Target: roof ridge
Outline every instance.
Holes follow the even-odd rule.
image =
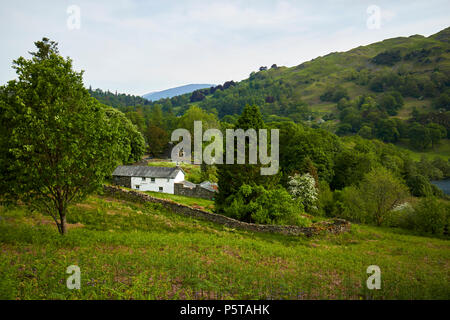
[[[116,168],[112,174],[112,175],[119,176],[151,177],[158,178],[174,178],[178,172],[178,170],[183,170],[175,167],[149,166],[143,166],[125,165],[121,165]]]

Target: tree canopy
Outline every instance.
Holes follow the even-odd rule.
[[[20,200],[31,207],[47,213],[53,218],[61,234],[66,233],[66,213],[69,205],[80,200],[98,188],[104,180],[119,163],[138,160],[143,154],[143,139],[135,127],[122,113],[103,106],[90,96],[88,90],[84,88],[82,78],[83,72],[74,72],[71,59],[60,56],[55,42],[44,38],[35,43],[38,50],[32,53],[32,59],[19,58],[12,63],[18,77],[0,88],[0,117],[1,129],[0,144],[0,194],[2,198],[12,201]]]

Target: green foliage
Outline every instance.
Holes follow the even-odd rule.
[[[418,123],[414,123],[411,127],[409,131],[410,143],[411,145],[414,149],[423,150],[430,146],[431,146],[432,142],[429,130],[424,126]]]
[[[169,142],[169,136],[167,132],[163,129],[154,125],[151,125],[146,129],[145,134],[147,140],[149,151],[149,152],[155,156],[157,156],[161,154],[166,149],[167,145]]]
[[[200,178],[201,182],[205,181],[216,182],[218,181],[217,174],[217,167],[214,165],[201,164],[201,171]]]
[[[399,92],[393,91],[395,92],[387,93],[383,94],[378,97],[378,104],[381,109],[386,111],[388,114],[392,116],[397,114],[399,110],[403,107],[404,103],[404,101],[402,96]]]
[[[263,69],[251,73],[249,78],[236,83],[232,82],[212,88],[200,90],[199,94],[203,95],[201,101],[195,102],[198,107],[210,113],[216,112],[218,118],[229,124],[235,124],[237,115],[242,113],[245,105],[259,105],[262,117],[266,123],[272,122],[291,121],[303,124],[306,120],[309,126],[318,127],[334,132],[340,135],[360,134],[366,138],[375,138],[391,143],[396,143],[410,139],[409,134],[410,128],[412,137],[411,148],[418,150],[428,150],[450,136],[450,112],[447,116],[444,110],[448,110],[450,75],[448,63],[450,48],[446,36],[396,38],[356,48],[347,52],[333,53],[311,60],[293,68],[282,67]],[[190,101],[191,93],[152,103],[151,105],[162,104],[164,113],[171,108],[176,115],[181,115],[193,105]],[[413,125],[414,121],[426,127],[431,123],[443,126],[447,132],[447,137],[422,130]],[[419,119],[408,119],[414,107],[418,108],[422,114]],[[426,135],[422,144],[417,138],[417,130]],[[324,119],[324,123],[315,123],[319,119]]]
[[[431,147],[436,148],[448,135],[447,128],[450,128],[450,118],[444,113],[420,113],[417,109],[413,109],[411,119],[407,120],[403,120],[396,118],[389,118],[388,115],[396,115],[398,111],[402,108],[404,102],[402,96],[398,91],[380,94],[377,99],[372,95],[368,95],[360,96],[353,100],[342,99],[338,102],[337,107],[340,112],[339,117],[341,121],[336,131],[338,135],[347,135],[356,133],[365,138],[377,138],[385,142],[394,143],[408,138],[411,148],[418,150],[425,150]]]
[[[333,193],[330,188],[327,182],[323,181],[319,181],[319,186],[318,203],[319,209],[318,213],[321,215],[327,215],[327,213],[332,211],[333,205]]]
[[[434,107],[437,109],[443,108],[444,109],[448,111],[450,110],[450,96],[446,93],[445,93],[441,95],[433,102]]]
[[[340,86],[335,86],[337,87],[333,87],[327,88],[325,92],[319,98],[323,101],[328,101],[337,102],[341,100],[342,99],[347,99],[349,98],[347,90],[343,88]]]
[[[137,96],[126,94],[111,93],[109,90],[105,91],[98,89],[92,90],[92,88],[89,88],[89,94],[101,103],[110,106],[117,108],[129,106],[148,105],[151,103],[147,99]]]
[[[10,81],[7,85],[0,88],[0,121],[2,125],[0,164],[2,196],[15,201],[19,200],[50,215],[56,223],[60,232],[65,233],[66,210],[69,204],[79,201],[99,187],[103,181],[119,163],[134,160],[142,155],[143,139],[128,119],[117,111],[106,108],[90,97],[82,82],[82,72],[78,73],[72,70],[72,61],[59,56],[56,44],[45,38],[35,43],[39,49],[29,61],[21,57],[13,62],[19,79]]]
[[[421,174],[417,174],[408,177],[407,182],[408,186],[410,186],[410,190],[412,195],[419,197],[429,196],[433,194],[433,190],[431,185],[428,179],[422,175]]]
[[[376,156],[370,149],[363,148],[361,141],[356,146],[350,149],[345,149],[337,155],[336,154],[334,170],[335,173],[331,182],[331,187],[334,189],[340,189],[353,184],[358,184],[362,179],[364,175],[377,165]]]
[[[414,207],[413,219],[414,229],[422,232],[434,234],[439,235],[443,235],[445,231],[449,231],[450,215],[450,206],[445,204],[436,198],[432,197],[428,197],[420,200]]]
[[[371,223],[381,226],[391,210],[404,202],[408,195],[407,187],[387,170],[383,168],[375,168],[364,176],[363,180],[356,186],[347,187],[336,194],[336,204],[334,214],[351,220],[366,223]]]
[[[442,178],[449,178],[450,176],[450,158],[446,161],[443,159],[439,157],[437,157],[432,161],[431,165],[442,173],[441,179]],[[435,177],[430,177],[433,179],[435,179]]]
[[[219,192],[218,196],[216,198],[216,207],[219,212],[223,212],[230,204],[232,200],[231,196],[238,193],[242,185],[257,185],[269,190],[276,186],[279,180],[279,174],[271,175],[261,175],[260,169],[262,165],[261,163],[253,164],[248,164],[248,141],[245,144],[246,159],[245,164],[225,164],[217,165],[218,184]],[[241,129],[245,130],[250,129],[258,130],[264,128],[264,124],[261,115],[257,106],[251,106],[247,105],[242,114],[235,125],[235,129]],[[232,142],[224,142],[228,143]]]
[[[261,224],[276,224],[297,225],[306,226],[309,221],[301,216],[302,205],[293,201],[289,193],[283,187],[278,187],[267,190],[262,186],[242,184],[237,193],[230,196],[226,201],[230,204],[224,208],[223,213],[228,216],[243,221]]]
[[[376,64],[383,65],[387,65],[391,66],[400,61],[402,57],[401,57],[400,53],[397,49],[396,51],[386,51],[379,54],[372,59],[372,62]]]
[[[305,164],[309,159],[317,170],[318,177],[328,182],[332,180],[334,173],[334,159],[340,150],[341,145],[338,137],[324,130],[315,130],[303,127],[302,125],[287,122],[271,125],[280,129],[280,163],[281,169],[285,178],[285,185],[287,182],[287,176],[299,171],[305,168]]]
[[[358,135],[366,139],[370,139],[373,138],[373,132],[371,127],[366,125],[363,125],[359,131],[358,130]],[[351,129],[351,126],[350,127]]]
[[[440,236],[448,234],[450,223],[450,204],[444,202],[434,197],[430,196],[428,197],[422,198],[412,206],[406,206],[391,213],[391,216],[389,220],[389,225],[416,231],[425,234],[436,235]]]
[[[306,212],[316,211],[317,209],[318,193],[315,185],[316,182],[312,175],[307,173],[303,175],[294,174],[296,175],[289,177],[288,186],[288,192],[290,193],[294,200],[299,201],[302,205],[303,208],[305,208]]]
[[[193,105],[195,106],[191,106],[179,120],[177,127],[186,129],[190,131],[192,138],[194,135],[194,121],[202,121],[203,130],[206,130],[210,128],[219,128],[218,120],[216,115],[212,113],[208,113],[203,110],[197,106]]]
[[[109,107],[105,106],[105,110],[108,121],[115,122],[119,124],[118,128],[120,136],[119,141],[122,145],[121,149],[123,153],[122,163],[129,164],[134,163],[140,160],[145,152],[145,142],[144,138],[135,125],[121,112]]]

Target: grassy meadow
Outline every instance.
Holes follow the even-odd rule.
[[[418,161],[423,157],[427,158],[431,160],[438,157],[443,159],[446,160],[450,158],[450,141],[449,139],[445,139],[440,142],[438,146],[422,152],[416,150],[412,150],[407,148],[405,143],[401,143],[397,145],[410,154],[411,158],[417,161]]]
[[[443,239],[424,237],[393,229],[354,225],[350,233],[309,238],[256,233],[232,229],[222,226],[177,215],[155,204],[139,204],[99,195],[90,197],[82,203],[72,207],[68,215],[69,229],[67,236],[60,237],[51,219],[37,212],[31,212],[23,207],[0,207],[0,299],[450,299],[450,241]],[[81,270],[81,290],[66,289],[66,267],[77,264]],[[381,290],[368,290],[366,286],[368,265],[378,265],[381,269]]]
[[[174,201],[181,204],[200,209],[205,210],[212,212],[214,209],[214,201],[212,200],[191,197],[180,195],[171,194],[159,192],[146,191],[147,194],[153,197],[162,199],[166,199]]]

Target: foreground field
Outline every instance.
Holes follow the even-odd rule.
[[[72,208],[68,216],[70,227],[67,237],[59,236],[50,218],[28,211],[21,207],[9,208],[0,207],[0,299],[425,299],[429,298],[450,299],[450,244],[448,240],[414,236],[396,230],[354,225],[350,233],[337,236],[328,235],[312,239],[240,231],[176,215],[154,204],[143,205],[100,196],[94,196]],[[367,290],[366,285],[368,265],[378,265],[381,269],[382,286],[380,290]],[[81,290],[66,289],[66,267],[77,264],[81,270]]]

